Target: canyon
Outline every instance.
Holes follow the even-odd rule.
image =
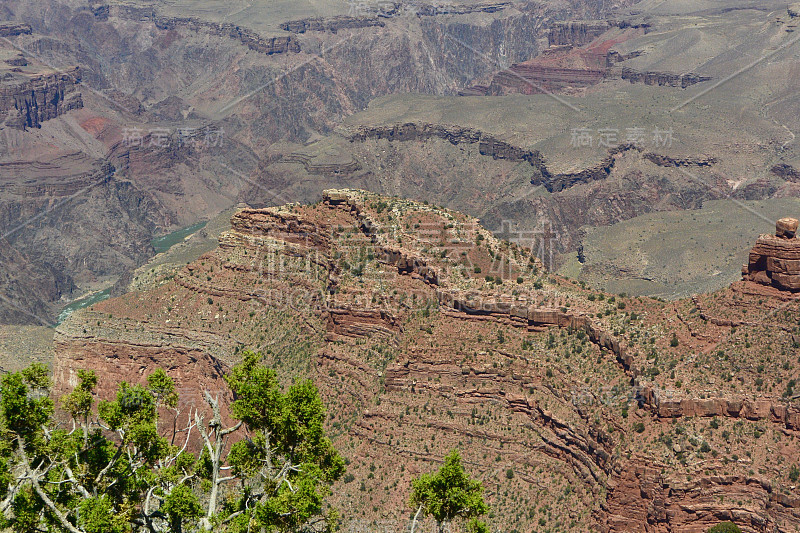
[[[327,190],[316,204],[238,210],[217,249],[186,265],[160,274],[146,287],[74,313],[57,329],[54,368],[58,390],[69,390],[77,368],[96,368],[101,381],[112,382],[109,367],[137,382],[158,364],[175,378],[186,409],[199,403],[199,390],[225,392],[219,379],[243,348],[259,349],[282,375],[308,375],[316,381],[329,407],[333,437],[350,461],[349,472],[364,480],[375,507],[372,511],[354,503],[364,496],[355,484],[342,483],[334,498],[341,509],[359,509],[342,524],[402,522],[409,478],[456,445],[486,485],[498,528],[525,530],[543,519],[562,531],[701,531],[722,520],[734,520],[745,531],[789,530],[800,523],[784,465],[797,460],[800,411],[794,399],[771,387],[795,375],[796,299],[793,294],[746,280],[718,292],[673,302],[598,293],[545,271],[530,242],[498,240],[473,218],[440,207],[354,190]],[[767,329],[774,347],[769,367],[755,346],[742,342]],[[748,316],[747,322],[723,322],[735,316]],[[527,512],[546,504],[548,512]],[[725,384],[735,369],[736,383]],[[753,448],[753,438],[767,445]]]
[[[5,131],[22,129],[24,135],[6,134],[2,162],[24,168],[39,151],[55,151],[49,164],[83,158],[84,189],[97,166],[109,165],[116,170],[109,183],[120,184],[146,213],[143,217],[125,215],[137,236],[155,236],[205,220],[241,201],[257,206],[312,199],[322,188],[346,184],[417,199],[430,194],[435,201],[480,217],[489,228],[509,223],[525,232],[550,224],[556,233],[554,267],[567,263],[590,228],[618,223],[654,210],[692,210],[706,201],[733,196],[753,200],[797,196],[790,173],[768,169],[792,167],[794,155],[778,119],[794,115],[771,110],[775,117],[754,118],[752,132],[789,152],[764,151],[754,139],[743,151],[717,142],[718,131],[730,131],[721,97],[701,120],[679,117],[671,123],[675,141],[639,142],[640,152],[631,152],[626,132],[650,121],[646,114],[618,114],[617,141],[576,147],[568,136],[578,130],[607,128],[615,113],[601,120],[551,110],[551,95],[567,98],[566,112],[584,108],[604,115],[609,94],[625,93],[631,102],[684,98],[671,90],[688,91],[723,78],[713,69],[703,73],[693,56],[675,56],[681,68],[664,66],[657,44],[693,30],[672,17],[637,12],[624,3],[610,11],[593,3],[538,5],[516,2],[438,5],[418,4],[412,14],[398,4],[354,13],[336,8],[319,13],[301,6],[275,15],[249,8],[230,17],[214,9],[182,12],[159,2],[140,6],[111,2],[69,7],[52,0],[48,16],[31,3],[3,3],[5,71],[10,75],[2,84]],[[49,321],[70,298],[112,284],[153,254],[145,238],[137,238],[133,246],[105,254],[116,263],[99,269],[87,261],[54,261],[41,273],[57,272],[64,290],[50,291],[35,313]],[[41,228],[25,226],[12,244],[42,241]],[[723,28],[739,25],[738,11],[690,16],[719,17]],[[377,130],[423,129],[398,143]],[[477,199],[487,183],[499,184],[487,201]],[[498,109],[517,118],[500,123],[489,118]],[[94,203],[96,213],[120,210],[120,206]],[[430,112],[403,118],[403,109],[424,109]],[[440,152],[438,143],[455,141],[461,131],[465,137]],[[29,299],[13,299],[16,308],[28,309]],[[775,32],[786,32],[788,20],[780,20]],[[111,233],[120,225],[98,220]],[[75,174],[73,163],[65,163],[64,175]],[[748,168],[743,184],[735,172]],[[468,111],[444,117],[453,107]],[[386,156],[379,147],[393,142]],[[24,186],[17,172],[13,187]],[[36,320],[22,313],[19,322]]]
[[[800,193],[795,33],[798,8],[770,0],[762,3],[554,2],[373,3],[285,2],[254,4],[0,0],[0,368],[10,370],[41,360],[52,367],[56,397],[75,386],[80,368],[98,372],[97,398],[110,398],[120,380],[141,384],[149,372],[162,366],[178,385],[181,417],[204,407],[203,392],[232,401],[224,377],[248,349],[260,352],[284,384],[308,376],[318,387],[328,409],[327,429],[349,464],[331,497],[346,531],[407,528],[409,483],[458,447],[469,471],[485,485],[492,531],[696,533],[729,519],[748,533],[800,530],[796,469],[800,463],[799,370],[797,210]],[[112,296],[58,318],[66,304],[85,294]],[[153,239],[183,228],[175,248],[164,251]],[[14,343],[36,327],[53,340]]]

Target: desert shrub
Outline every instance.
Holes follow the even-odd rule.
[[[725,521],[727,522],[722,522],[714,526],[707,531],[707,533],[742,533],[740,528],[730,521]]]

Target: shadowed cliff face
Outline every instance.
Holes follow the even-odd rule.
[[[12,77],[0,86],[0,117],[4,117],[5,126],[19,129],[38,128],[44,121],[55,118],[66,113],[71,110],[78,109],[83,106],[80,94],[77,87],[80,82],[80,73],[78,68],[74,68],[64,73],[30,75],[16,79]]]
[[[99,281],[113,279],[123,270],[133,268],[152,255],[150,241],[154,226],[147,213],[158,213],[158,207],[129,182],[116,175],[108,164],[72,176],[28,175],[25,187],[3,186],[0,202],[0,217],[4,230],[2,238],[4,274],[1,282],[6,305],[3,309],[4,323],[51,324],[59,309],[54,303],[63,298],[69,298],[78,285],[91,286]],[[10,165],[0,163],[0,167],[8,171]]]

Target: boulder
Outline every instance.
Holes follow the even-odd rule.
[[[776,231],[775,236],[788,239],[794,239],[798,228],[798,219],[792,218],[780,218],[776,223]]]

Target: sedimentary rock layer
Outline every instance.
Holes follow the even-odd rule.
[[[10,80],[0,83],[0,120],[8,126],[19,129],[37,128],[45,121],[61,115],[71,110],[83,107],[81,95],[78,91],[80,80],[80,70],[75,67],[64,71],[47,74],[43,74],[29,77],[15,76]]]
[[[748,263],[742,267],[743,279],[766,285],[771,285],[781,290],[794,291],[800,290],[800,239],[796,239],[797,219],[780,219],[776,225],[776,235],[761,235],[750,253]]]
[[[106,9],[95,9],[95,16],[103,18],[110,16],[131,20],[142,21],[152,21],[159,29],[171,29],[184,28],[191,31],[206,32],[217,36],[228,37],[238,41],[255,51],[269,55],[290,52],[300,52],[300,43],[294,36],[263,37],[253,31],[228,22],[211,22],[191,17],[172,17],[161,15],[152,8],[141,8],[130,6],[113,5]]]
[[[713,78],[692,73],[682,74],[650,71],[644,72],[637,71],[628,67],[622,67],[622,79],[630,81],[632,83],[642,83],[646,85],[657,86],[664,86],[685,88],[695,84],[712,80]]]

